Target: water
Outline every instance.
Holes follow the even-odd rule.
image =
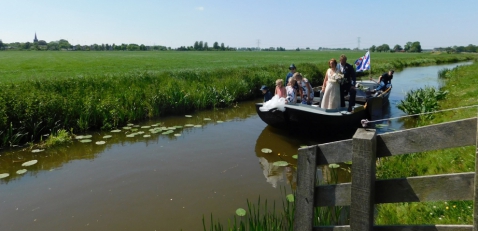
[[[144,122],[140,125],[149,125],[160,123],[167,127],[189,124],[203,125],[199,127],[183,127],[168,135],[152,134],[151,138],[144,138],[140,135],[129,139],[125,133],[93,133],[92,143],[83,144],[75,140],[72,144],[38,153],[33,153],[28,150],[14,149],[0,152],[0,173],[10,173],[9,177],[0,180],[0,230],[202,230],[202,215],[208,220],[211,213],[225,223],[233,216],[237,207],[247,208],[246,199],[256,201],[260,195],[262,199],[281,201],[280,187],[289,190],[296,185],[294,167],[280,167],[272,165],[276,161],[287,161],[293,166],[297,163],[293,157],[301,145],[310,145],[324,142],[311,137],[301,137],[269,127],[256,115],[254,102],[243,102],[236,107],[194,113],[191,118],[182,116],[170,117]],[[437,71],[446,68],[453,68],[456,64],[438,66],[411,68],[395,73],[387,116],[394,117],[405,114],[395,107],[409,89],[426,86],[439,86]],[[38,160],[37,164],[27,167],[20,166],[25,162],[34,159]],[[393,119],[391,128],[400,129],[403,124]],[[272,153],[261,153],[262,148],[272,148]],[[98,140],[106,140],[106,145],[95,145]],[[19,169],[27,169],[26,174],[15,174]],[[112,139],[102,139],[105,134],[113,135]],[[139,129],[148,134],[148,129]]]

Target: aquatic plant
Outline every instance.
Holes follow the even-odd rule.
[[[448,92],[446,91],[440,91],[433,87],[427,87],[414,90],[410,90],[406,95],[404,99],[400,101],[400,102],[397,106],[399,109],[410,115],[431,112],[435,111],[439,109],[438,101],[444,99]],[[433,116],[429,114],[425,116],[430,119]]]

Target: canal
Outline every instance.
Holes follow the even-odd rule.
[[[0,230],[174,230],[202,230],[202,216],[209,217],[211,213],[226,224],[228,219],[234,215],[237,208],[247,208],[247,199],[254,201],[258,199],[280,202],[284,195],[280,189],[286,189],[289,193],[296,183],[294,166],[297,161],[293,158],[300,146],[326,142],[313,137],[303,137],[269,127],[256,115],[254,104],[259,101],[243,102],[230,108],[198,112],[190,115],[161,118],[132,125],[118,133],[106,132],[93,132],[90,143],[83,143],[77,140],[68,145],[35,153],[21,148],[0,151],[0,174],[9,173],[8,177],[0,179]],[[394,73],[393,89],[384,115],[389,118],[405,115],[396,106],[409,90],[427,86],[439,86],[438,71],[444,68],[453,68],[459,64],[409,68]],[[403,122],[393,118],[387,127],[381,128],[378,132],[386,132],[404,129]],[[173,132],[165,134],[150,132],[154,128],[174,128]],[[272,165],[277,161],[285,161],[293,165],[286,167]],[[36,165],[22,166],[26,161],[37,160]],[[271,149],[272,153],[262,153],[263,148]],[[132,137],[126,136],[132,133],[142,133]],[[106,144],[95,144],[103,140]],[[110,134],[112,138],[103,138]]]

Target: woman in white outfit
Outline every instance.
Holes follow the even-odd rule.
[[[326,73],[323,85],[321,90],[323,94],[321,104],[321,108],[328,109],[335,109],[340,107],[340,82],[343,78],[343,76],[337,68],[337,62],[334,58],[329,61],[329,68]]]

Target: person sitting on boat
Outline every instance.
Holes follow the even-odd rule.
[[[266,102],[270,100],[273,96],[271,92],[270,92],[268,87],[265,85],[263,85],[260,90],[261,90],[264,96],[264,102]]]
[[[297,102],[296,96],[297,94],[297,90],[293,87],[297,84],[295,78],[289,78],[289,82],[286,87],[287,96],[286,99],[286,103],[289,104],[296,104]]]
[[[335,109],[340,107],[341,100],[340,89],[340,83],[344,78],[344,76],[337,67],[337,62],[333,57],[329,62],[329,69],[327,70],[321,92],[323,93],[322,95],[321,108],[328,109]]]
[[[391,81],[393,78],[394,70],[389,70],[389,72],[387,73],[385,73],[380,76],[379,77],[377,83],[378,81],[379,85],[376,89],[375,89],[371,92],[374,93],[378,91],[382,90],[382,91],[387,89],[391,87]],[[373,80],[371,77],[370,80]]]
[[[299,91],[301,98],[301,103],[304,104],[311,105],[314,97],[314,93],[311,85],[307,79],[303,77],[300,73],[296,72],[293,76],[297,82],[297,83],[299,87]]]
[[[287,96],[286,92],[286,88],[283,85],[283,79],[277,79],[276,82],[275,94],[273,95],[278,95],[279,97],[286,98]]]

